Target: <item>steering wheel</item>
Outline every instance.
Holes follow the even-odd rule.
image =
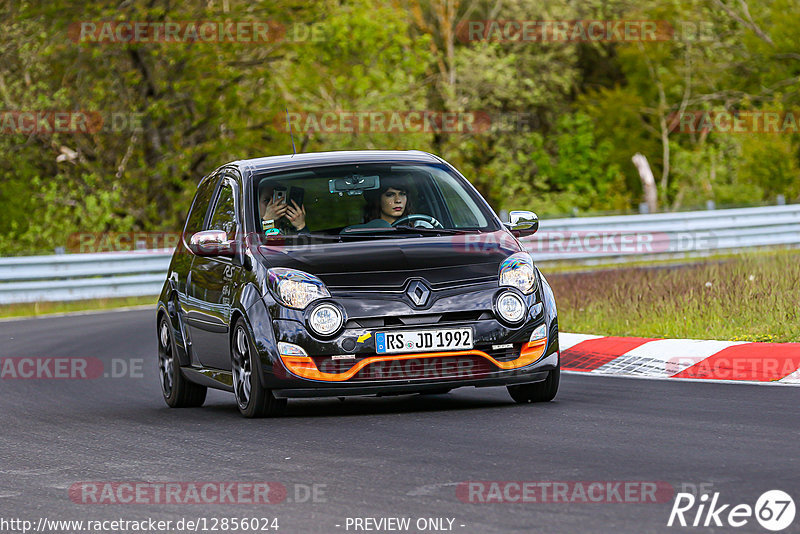
[[[394,227],[407,224],[412,227],[435,228],[444,229],[443,225],[435,218],[429,215],[423,214],[409,214],[398,219],[391,225]]]

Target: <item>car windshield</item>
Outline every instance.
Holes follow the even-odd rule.
[[[329,242],[357,239],[398,238],[413,236],[428,236],[496,230],[498,223],[479,195],[466,185],[463,180],[444,165],[408,164],[351,164],[347,165],[319,167],[257,176],[255,180],[257,225],[264,239],[307,236]]]

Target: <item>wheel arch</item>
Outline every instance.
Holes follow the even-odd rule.
[[[162,318],[166,318],[172,331],[172,336],[175,349],[181,366],[186,366],[190,365],[190,360],[183,332],[181,328],[181,321],[178,315],[177,294],[171,286],[165,288],[157,304],[156,323],[156,330],[158,336],[158,326]]]
[[[229,328],[229,345],[232,346],[237,321],[242,320],[258,352],[261,368],[259,379],[264,386],[266,383],[266,375],[273,373],[274,366],[278,364],[277,344],[272,326],[272,320],[268,309],[262,298],[261,294],[253,283],[248,283],[242,290],[231,313]]]

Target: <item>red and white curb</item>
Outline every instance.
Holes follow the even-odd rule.
[[[800,385],[800,343],[757,343],[753,342],[619,337],[607,337],[583,334],[559,333],[562,369],[568,372],[648,378],[709,380],[792,385]]]

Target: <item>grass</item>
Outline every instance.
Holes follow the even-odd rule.
[[[106,299],[99,299],[63,302],[25,303],[5,305],[0,306],[0,318],[25,317],[84,311],[103,310],[136,306],[151,305],[155,311],[157,296],[149,296],[145,297],[133,297]]]
[[[557,260],[549,260],[536,262],[540,269],[546,269],[547,274],[593,271],[604,269],[639,267],[664,266],[672,265],[677,266],[684,266],[692,263],[697,264],[738,259],[744,256],[751,257],[769,257],[779,254],[795,254],[800,253],[800,248],[772,247],[764,247],[745,251],[735,251],[719,252],[703,255],[686,254],[653,258],[643,257],[639,259],[633,259],[627,258],[621,261],[597,259],[595,263],[577,263],[573,261]]]
[[[780,342],[800,342],[800,250],[785,250],[766,253],[741,254],[690,265],[666,265],[633,268],[627,266],[580,272],[544,272],[553,288],[559,310],[559,326],[562,331],[603,335],[668,338],[684,338]]]

